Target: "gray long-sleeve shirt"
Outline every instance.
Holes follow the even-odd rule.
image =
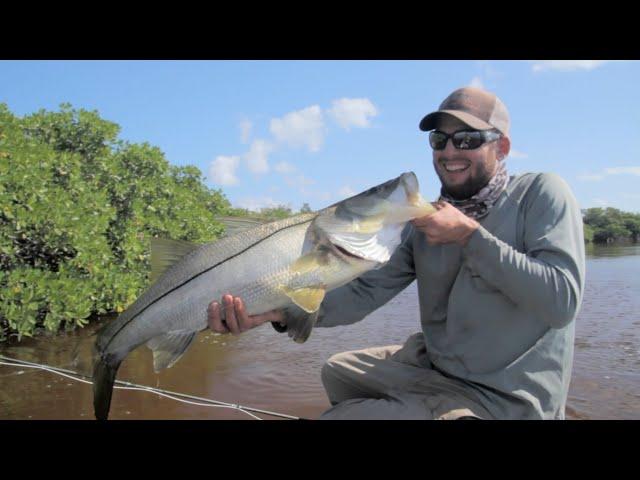
[[[553,173],[512,176],[508,185],[464,248],[456,244],[428,245],[423,233],[409,224],[403,233],[404,241],[387,264],[326,295],[316,327],[329,327],[355,323],[390,300],[413,281],[417,280],[421,320],[428,356],[434,367],[467,383],[494,417],[509,419],[563,418],[572,368],[575,318],[581,302],[584,287],[585,267],[582,216],[576,200],[566,182]]]

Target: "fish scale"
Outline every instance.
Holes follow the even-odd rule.
[[[228,293],[243,298],[248,314],[257,314],[280,307],[290,302],[285,295],[276,289],[288,280],[288,268],[304,251],[304,241],[311,221],[317,214],[306,214],[259,227],[200,247],[184,256],[178,263],[164,272],[155,284],[119,317],[122,334],[108,346],[117,351],[127,347],[131,337],[139,337],[135,344],[140,345],[165,331],[177,331],[182,330],[199,331],[207,327],[207,308],[210,302]],[[263,260],[259,263],[246,261],[249,255]],[[266,278],[272,278],[279,283],[271,284]],[[191,271],[190,276],[184,273]],[[140,333],[145,331],[144,338]],[[247,258],[238,254],[246,254]]]
[[[215,242],[203,245],[183,257],[180,262],[171,267],[120,316],[131,318],[138,314],[150,304],[175,290],[177,285],[185,284],[221,264],[254,247],[267,238],[293,226],[308,224],[316,217],[317,213],[312,214],[305,214],[261,226],[246,232],[242,232],[231,237],[224,238]]]

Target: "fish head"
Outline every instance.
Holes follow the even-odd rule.
[[[336,208],[336,216],[343,218],[350,218],[363,227],[383,221],[388,224],[399,223],[405,223],[410,220],[430,213],[432,208],[430,204],[423,199],[420,193],[418,180],[413,172],[406,172],[398,177],[376,186],[335,204]]]
[[[354,257],[382,264],[386,262],[401,242],[401,233],[408,221],[434,212],[435,208],[420,195],[418,180],[413,172],[406,172],[398,177],[383,183],[335,204],[321,212],[315,221],[316,226],[336,248]]]

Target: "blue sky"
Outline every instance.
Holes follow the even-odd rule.
[[[470,61],[0,61],[0,99],[16,115],[26,115],[43,108],[56,111],[64,101],[75,107],[98,111],[102,117],[121,125],[120,138],[132,142],[147,142],[160,148],[171,164],[199,166],[208,186],[221,188],[234,205],[253,209],[285,203],[297,211],[306,201],[314,210],[407,171],[416,171],[425,198],[436,199],[440,185],[432,166],[426,134],[417,128],[421,117],[434,110],[452,90],[467,85],[481,86],[496,93],[506,104],[511,116],[512,153],[507,160],[508,172],[548,171],[557,173],[569,183],[582,208],[609,206],[640,213],[640,92],[640,61]]]

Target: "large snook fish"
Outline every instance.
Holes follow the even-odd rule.
[[[152,279],[158,278],[132,305],[98,333],[94,349],[94,406],[96,419],[108,418],[115,377],[120,364],[131,351],[145,343],[152,349],[155,372],[170,367],[180,358],[193,341],[197,332],[207,328],[207,308],[210,302],[228,293],[242,298],[249,316],[283,308],[289,312],[288,332],[298,342],[306,342],[314,325],[325,293],[347,283],[368,271],[384,264],[401,242],[401,232],[409,220],[432,213],[435,208],[421,197],[417,179],[412,171],[319,211],[252,227],[208,244],[196,245],[180,241],[152,240]]]

